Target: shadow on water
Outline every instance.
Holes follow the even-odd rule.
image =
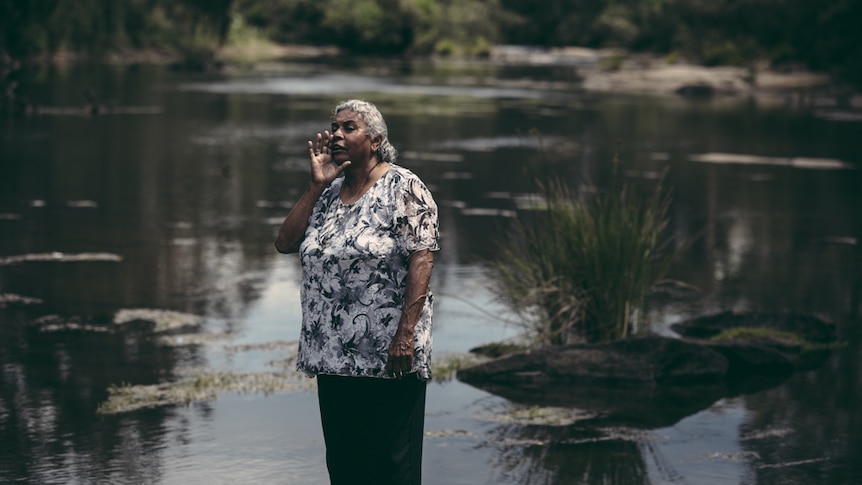
[[[685,100],[591,95],[580,91],[570,69],[532,71],[483,64],[451,67],[418,63],[381,74],[363,70],[361,79],[330,65],[291,65],[284,73],[191,76],[156,68],[63,67],[19,73],[28,97],[46,106],[79,106],[85,85],[114,106],[160,106],[162,111],[92,117],[48,115],[0,120],[0,481],[27,483],[183,483],[220,460],[219,477],[239,482],[258,472],[277,482],[287,475],[318,484],[323,462],[284,456],[320,457],[320,443],[313,431],[279,434],[260,448],[261,437],[242,430],[281,428],[290,415],[307,415],[313,400],[301,395],[270,414],[241,413],[238,423],[217,422],[216,413],[256,404],[258,399],[153,408],[102,417],[95,412],[112,385],[170,383],[200,367],[258,372],[289,356],[278,350],[227,351],[228,347],[296,339],[299,331],[297,260],[273,253],[272,237],[282,217],[307,184],[304,141],[328,124],[329,109],[346,95],[367,97],[382,107],[403,164],[417,172],[432,189],[439,204],[444,248],[435,267],[437,353],[500,339],[497,322],[485,323],[450,294],[478,301],[502,321],[507,315],[465,270],[494,255],[494,244],[513,217],[529,212],[534,175],[560,173],[578,186],[602,186],[615,152],[633,168],[629,175],[645,181],[669,164],[675,192],[672,231],[691,243],[672,269],[672,276],[701,289],[698,302],[654,308],[656,319],[668,324],[690,315],[730,308],[820,313],[836,321],[843,345],[817,369],[795,374],[779,385],[727,390],[546,389],[542,408],[587,408],[597,402],[614,403],[617,415],[562,423],[519,421],[491,424],[474,417],[481,407],[461,383],[440,384],[452,403],[429,402],[432,407],[461,406],[428,418],[439,429],[461,431],[426,450],[430,464],[445,456],[462,475],[426,474],[427,483],[753,483],[862,483],[862,439],[858,435],[862,404],[859,322],[862,281],[860,171],[704,162],[710,152],[832,159],[858,166],[860,123],[830,120],[803,110],[739,100],[693,103]],[[197,326],[159,334],[149,324],[113,325],[116,312],[132,308],[171,310],[200,317]],[[260,460],[240,471],[226,466],[240,442]],[[533,410],[513,394],[493,402],[512,413]],[[54,315],[64,325],[48,328],[41,319]],[[92,254],[115,255],[117,259],[86,260]],[[192,336],[212,338],[187,345]]]

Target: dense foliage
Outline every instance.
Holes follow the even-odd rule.
[[[224,41],[231,19],[233,0],[1,0],[0,5],[0,53],[15,58],[25,58],[64,50],[97,54],[119,48],[178,48],[198,40],[207,39],[216,43]]]
[[[855,27],[862,14],[862,3],[857,0],[634,0],[421,0],[0,0],[0,55],[19,59],[63,50],[96,53],[125,48],[182,48],[204,43],[214,47],[227,40],[231,24],[249,25],[274,42],[335,45],[349,50],[375,54],[428,53],[483,55],[492,44],[614,46],[683,56],[709,64],[743,64],[759,58],[779,63],[800,62],[816,69],[837,72],[856,82],[862,82],[862,30]]]

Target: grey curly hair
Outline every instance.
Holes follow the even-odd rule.
[[[355,113],[364,121],[368,135],[373,139],[380,137],[380,144],[376,153],[379,160],[392,163],[396,161],[398,153],[394,146],[389,142],[388,135],[388,128],[381,113],[375,105],[367,101],[356,99],[351,99],[339,103],[335,108],[333,112],[333,117],[342,110],[349,110]]]

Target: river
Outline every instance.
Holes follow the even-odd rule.
[[[657,329],[691,316],[728,309],[808,312],[836,322],[841,343],[823,365],[756,392],[725,397],[695,413],[658,428],[598,427],[568,410],[553,410],[553,419],[539,419],[546,410],[520,406],[442,375],[429,386],[423,475],[428,485],[481,484],[861,484],[862,476],[862,345],[859,340],[862,309],[862,165],[860,109],[840,99],[805,104],[732,98],[694,99],[589,93],[581,89],[575,66],[503,66],[485,62],[331,60],[276,63],[261,69],[215,74],[178,73],[163,66],[62,65],[15,72],[19,92],[35,107],[29,116],[1,113],[0,128],[0,483],[82,484],[278,483],[312,485],[327,481],[315,395],[308,384],[274,392],[223,392],[206,401],[105,414],[98,413],[112,386],[171,383],[202,369],[238,373],[268,371],[286,360],[300,329],[297,256],[276,254],[272,242],[279,223],[308,182],[306,140],[328,127],[330,111],[338,100],[358,96],[375,102],[386,117],[400,163],[422,176],[440,206],[442,246],[435,267],[435,357],[459,356],[474,346],[515,336],[520,329],[490,291],[484,268],[512,220],[527,210],[536,177],[560,175],[581,191],[603,186],[617,157],[629,179],[649,184],[666,168],[672,188],[671,231],[685,245],[669,275],[698,289],[697,298],[654,307]],[[144,323],[117,322],[122,311],[158,312],[189,321],[165,332]],[[100,112],[82,108],[88,89]]]

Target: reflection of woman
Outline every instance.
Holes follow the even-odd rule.
[[[310,376],[316,375],[327,462],[331,483],[420,484],[426,382],[430,379],[431,324],[432,300],[429,287],[434,251],[439,250],[437,208],[429,191],[415,174],[395,164],[396,151],[389,142],[386,124],[374,104],[352,99],[337,105],[330,130],[308,142],[312,181],[280,227],[275,244],[280,253],[299,252],[302,268],[301,290],[303,319],[297,367]]]

